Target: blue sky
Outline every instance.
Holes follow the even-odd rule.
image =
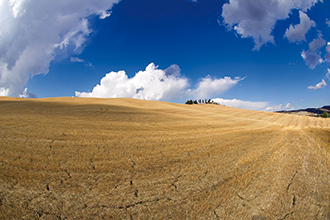
[[[36,0],[30,2],[21,0],[7,1],[1,2],[0,9],[2,13],[0,36],[0,95],[27,97],[47,97],[70,96],[93,97],[129,97],[182,103],[189,99],[214,99],[223,104],[237,107],[270,111],[295,108],[318,107],[330,104],[330,12],[330,1],[304,0],[289,1],[243,0],[199,0],[195,1],[177,0],[101,0],[96,3],[90,0],[76,1],[60,1],[56,2]]]

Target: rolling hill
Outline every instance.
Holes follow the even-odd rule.
[[[128,99],[57,98],[42,99],[24,99],[0,97],[0,219],[7,219],[269,219],[330,219],[330,119],[326,119],[295,115],[244,110],[218,105],[189,105]]]
[[[278,113],[287,113],[292,114],[305,115],[314,116],[318,116],[324,112],[326,112],[330,113],[330,106],[324,106],[320,108],[310,108],[294,110],[278,111]]]

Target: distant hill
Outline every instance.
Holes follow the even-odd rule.
[[[330,113],[330,105],[328,106],[324,106],[320,108],[312,108],[302,109],[286,111],[276,111],[279,113],[288,113],[299,114],[303,114],[318,115],[324,113],[322,112],[326,112]]]

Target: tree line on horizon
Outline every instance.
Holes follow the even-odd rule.
[[[188,100],[184,103],[187,104],[217,104],[217,103],[210,99],[199,99],[197,100]]]

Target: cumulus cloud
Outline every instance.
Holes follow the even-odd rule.
[[[201,80],[198,84],[197,88],[195,90],[191,90],[192,97],[196,98],[213,97],[218,94],[222,94],[224,92],[228,90],[235,85],[240,81],[244,79],[245,78],[236,77],[232,79],[231,77],[226,77],[218,79],[216,78],[212,78],[211,76],[207,76]]]
[[[216,98],[211,100],[222,105],[234,107],[239,108],[254,110],[263,110],[267,107],[268,103],[269,102],[257,102],[245,101],[234,99],[228,99]]]
[[[324,61],[321,57],[321,52],[320,54],[319,49],[326,45],[326,41],[323,39],[321,34],[319,34],[318,38],[314,39],[313,41],[309,43],[309,49],[308,51],[304,51],[301,53],[301,57],[305,60],[305,62],[309,67],[310,69],[314,69],[317,65],[324,62]]]
[[[51,1],[39,0],[30,1],[22,0],[2,0],[0,3],[0,95],[17,96],[22,93],[22,89],[30,77],[43,73],[44,74],[48,73],[49,64],[58,53],[78,53],[83,47],[87,37],[92,31],[88,25],[88,19],[93,15],[98,15],[101,19],[110,15],[108,11],[118,0],[100,0],[96,1],[90,0],[74,0],[70,1],[64,0]]]
[[[224,20],[224,24],[229,28],[233,28],[242,38],[253,38],[255,45],[254,49],[259,50],[265,43],[274,43],[274,36],[272,35],[275,25],[278,20],[283,20],[288,18],[290,13],[294,9],[306,11],[316,4],[320,0],[297,0],[293,1],[273,0],[229,0],[229,3],[223,4],[223,9],[222,16]]]
[[[301,11],[299,11],[300,22],[301,23],[294,26],[290,25],[290,27],[286,30],[285,35],[285,37],[290,41],[288,42],[294,43],[292,42],[306,41],[305,36],[306,34],[311,28],[316,26],[315,22],[309,19],[308,15]]]
[[[328,26],[329,28],[330,26],[330,20],[328,19],[326,19],[326,23]]]
[[[25,88],[22,94],[18,96],[21,98],[37,98],[37,96],[33,93],[28,90],[28,88]]]
[[[107,74],[101,79],[100,83],[93,88],[91,92],[77,92],[74,94],[78,97],[93,97],[108,98],[125,97],[149,100],[169,100],[186,97],[189,98],[206,98],[223,93],[243,79],[235,77],[234,79],[227,77],[218,79],[208,76],[204,78],[197,84],[196,88],[189,89],[188,79],[182,76],[179,66],[175,64],[164,70],[159,69],[153,62],[146,67],[145,71],[139,71],[133,78],[128,78],[127,74],[123,71],[115,72],[111,72]]]
[[[267,107],[265,110],[268,111],[275,111],[288,110],[292,110],[295,108],[289,103],[288,103],[285,105],[279,104],[279,105]]]
[[[183,77],[179,77],[179,68],[176,64],[171,66],[164,71],[157,68],[153,62],[146,67],[145,71],[140,71],[132,78],[129,79],[125,71],[113,72],[108,73],[101,79],[100,84],[96,85],[91,92],[76,92],[75,96],[82,97],[97,97],[104,98],[127,97],[150,100],[167,100],[184,95],[186,89],[188,85],[188,80]]]
[[[314,86],[309,86],[308,89],[315,90],[321,89],[325,87],[326,85],[327,87],[327,84],[323,78],[322,81]]]
[[[181,75],[181,70],[179,66],[176,64],[174,64],[172,65],[166,69],[165,70],[165,75],[166,77],[171,76],[172,76],[176,77]]]

